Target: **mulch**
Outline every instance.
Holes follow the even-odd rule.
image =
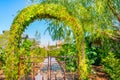
[[[107,73],[103,71],[103,67],[101,66],[94,66],[93,64],[92,68],[94,72],[90,74],[89,75],[89,79],[92,80],[110,80],[110,77]]]

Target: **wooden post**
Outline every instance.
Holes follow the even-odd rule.
[[[18,80],[20,80],[20,60],[18,63]]]
[[[32,63],[32,80],[35,80],[34,75],[34,63]]]

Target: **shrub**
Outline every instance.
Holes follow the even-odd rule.
[[[116,58],[114,53],[109,52],[107,57],[106,57],[103,59],[102,60],[104,66],[104,70],[109,74],[112,80],[120,80],[120,59]]]

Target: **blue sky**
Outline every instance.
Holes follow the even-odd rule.
[[[26,4],[26,0],[0,0],[0,34],[2,34],[2,31],[5,30],[9,30],[13,20],[14,20],[14,18],[17,14],[19,10],[21,10],[29,5],[28,4],[27,2]],[[44,31],[47,27],[48,26],[44,20],[42,21],[35,21],[29,25],[27,29],[26,29],[24,33],[30,35],[28,36],[34,38],[35,32],[38,31],[40,32],[41,36],[41,42],[40,40],[41,44],[42,45],[47,45],[49,41],[49,44],[54,44],[54,43],[51,39],[48,33],[47,32],[44,36]]]

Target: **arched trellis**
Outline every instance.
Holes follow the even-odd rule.
[[[6,58],[6,68],[5,73],[9,73],[10,74],[6,74],[6,77],[10,79],[11,78],[15,79],[15,75],[17,75],[18,68],[16,66],[19,60],[18,57],[19,59],[19,43],[21,40],[21,35],[29,24],[33,22],[34,20],[39,19],[49,18],[50,19],[56,19],[62,21],[72,29],[75,36],[77,46],[76,46],[78,50],[79,64],[78,66],[79,72],[78,71],[79,76],[79,80],[83,80],[87,75],[87,67],[85,62],[86,62],[85,58],[84,47],[84,33],[81,26],[80,25],[77,19],[73,17],[67,12],[66,8],[60,5],[52,4],[37,4],[29,6],[21,11],[20,12],[15,18],[10,29],[10,35],[11,33],[10,37],[9,42],[10,40],[9,49],[7,55],[8,56],[10,56]],[[13,57],[12,59],[9,57]]]

